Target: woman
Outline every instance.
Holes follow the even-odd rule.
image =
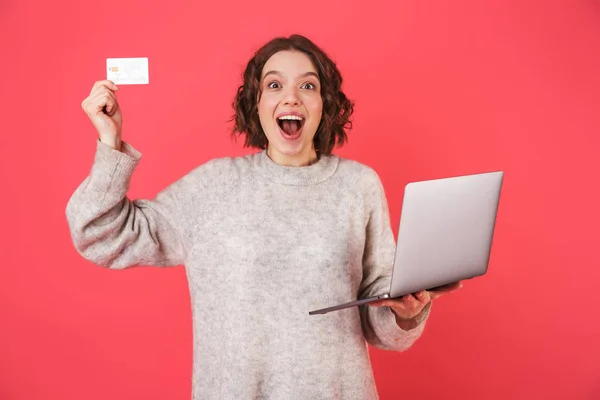
[[[130,179],[142,155],[121,137],[121,112],[116,97],[117,87],[110,81],[98,81],[82,104],[99,135],[95,159],[89,177],[75,190],[66,210],[74,244],[82,256],[103,267],[121,269],[136,266],[185,266],[191,293],[194,332],[193,399],[374,399],[377,395],[365,341],[381,349],[403,351],[410,347],[423,331],[433,297],[442,293],[421,292],[398,299],[311,317],[307,311],[383,292],[389,284],[395,246],[384,190],[375,171],[359,163],[332,155],[333,148],[344,143],[353,106],[341,90],[342,78],[335,64],[307,38],[296,35],[286,38],[276,38],[259,49],[248,64],[234,103],[236,134],[245,135],[245,145],[260,150],[250,156],[214,159],[200,166],[160,192],[155,198],[130,200],[127,195]]]

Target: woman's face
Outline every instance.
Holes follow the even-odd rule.
[[[268,141],[267,153],[273,161],[281,165],[294,166],[308,165],[315,161],[317,157],[313,142],[314,137],[321,120],[323,103],[322,103],[320,82],[317,71],[307,54],[297,51],[282,51],[273,55],[266,63],[261,74],[261,87],[262,93],[258,103],[258,110],[260,122]]]

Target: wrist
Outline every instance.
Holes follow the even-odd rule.
[[[100,137],[100,141],[107,146],[115,150],[120,151],[121,151],[122,143],[120,138],[104,138]]]
[[[418,314],[410,318],[407,318],[400,315],[392,308],[391,309],[392,313],[394,314],[397,325],[403,330],[407,331],[412,330],[418,327],[422,321],[422,316],[426,313],[430,306],[431,302],[427,303]]]
[[[396,323],[402,330],[409,331],[417,327],[418,325],[417,317],[414,317],[409,319],[403,318],[399,316],[392,309],[392,313],[393,312],[395,317]]]

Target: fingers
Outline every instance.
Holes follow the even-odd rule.
[[[107,115],[112,116],[117,109],[118,105],[115,94],[111,91],[106,91],[99,94],[97,100],[101,104],[105,104],[98,112],[102,111],[103,112],[105,111]]]
[[[433,301],[434,300],[438,298],[443,295],[443,293],[437,292],[430,292],[430,297]]]
[[[373,306],[377,307],[388,306],[396,316],[396,318],[400,318],[406,320],[411,319],[418,315],[431,300],[428,292],[424,291],[421,291],[416,293],[406,295],[400,298],[382,301],[372,304]]]
[[[462,288],[462,282],[455,282],[455,283],[443,286],[433,291],[428,291],[424,290],[395,299],[379,301],[371,304],[371,306],[378,307],[388,306],[391,307],[404,307],[408,309],[414,308],[425,305],[429,302],[438,298],[443,295]]]
[[[403,305],[408,309],[413,309],[418,307],[420,302],[418,298],[414,295],[410,294],[403,297],[402,300]]]
[[[445,285],[434,290],[429,291],[429,293],[432,299],[436,299],[443,295],[444,295],[459,289],[463,286],[462,282],[459,281],[451,284]]]
[[[122,116],[116,96],[117,86],[111,81],[105,80],[95,82],[89,95],[83,101],[81,105],[96,129],[100,139],[104,143],[118,150],[120,147],[120,139],[122,123]]]
[[[369,303],[370,306],[377,307],[382,307],[389,306],[392,304],[397,304],[393,302],[395,301],[393,300],[380,300],[382,301],[378,301],[371,303]]]
[[[82,104],[82,106],[85,111],[90,117],[97,116],[103,114],[106,110],[106,114],[110,116],[116,111],[117,107],[117,103],[116,99],[112,93],[108,92],[97,93],[94,97],[87,98]]]
[[[82,107],[89,116],[97,115],[104,112],[110,116],[114,114],[118,108],[118,104],[115,93],[105,84],[99,84],[97,83],[91,93],[82,103]]]
[[[443,292],[456,290],[462,287],[462,283],[463,282],[460,281],[456,282],[444,285],[431,289],[430,292]]]
[[[87,103],[92,99],[97,98],[98,94],[108,92],[114,94],[114,91],[118,90],[118,88],[112,81],[108,80],[103,80],[95,82],[87,98],[82,102],[82,106]]]
[[[423,304],[427,304],[431,299],[429,292],[425,291],[421,291],[417,293],[416,292],[415,296],[418,301],[423,305]]]
[[[110,89],[115,91],[119,89],[118,88],[116,84],[109,80],[102,80],[95,82],[90,93],[90,95],[98,88],[104,86]]]
[[[370,304],[375,307],[382,307],[384,306],[400,308],[408,310],[418,308],[423,306],[427,304],[431,299],[430,294],[426,291],[421,291],[414,294],[409,294],[397,299],[384,300],[373,303]]]
[[[427,291],[420,291],[411,295],[404,296],[402,300],[403,305],[406,310],[414,310],[421,309],[431,301],[431,297]]]

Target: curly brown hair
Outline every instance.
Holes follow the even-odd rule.
[[[330,154],[336,145],[340,147],[348,140],[346,130],[352,128],[351,116],[353,112],[354,104],[341,89],[343,79],[336,65],[325,52],[304,36],[295,34],[288,37],[278,37],[268,42],[255,52],[254,56],[250,59],[242,76],[243,82],[239,87],[233,103],[234,115],[232,119],[235,123],[232,134],[234,138],[238,135],[246,134],[244,147],[252,147],[262,149],[267,147],[268,141],[260,123],[257,108],[257,104],[261,94],[260,80],[263,68],[268,59],[277,52],[287,50],[295,50],[300,51],[308,55],[317,70],[321,84],[321,95],[323,103],[323,114],[318,128],[314,138],[314,145],[318,154]]]

